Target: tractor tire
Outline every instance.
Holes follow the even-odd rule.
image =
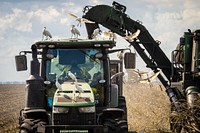
[[[106,133],[128,133],[128,128],[127,121],[125,120],[119,120],[108,119],[104,120],[104,126],[107,126],[108,128],[108,132]]]
[[[118,120],[117,123],[118,132],[116,133],[128,133],[128,125],[126,120]]]
[[[44,125],[46,125],[46,122],[43,121],[39,119],[33,120],[35,119],[25,119],[20,126],[20,130],[19,133],[44,133],[45,130],[42,129],[44,129]]]
[[[103,125],[107,127],[108,129],[107,133],[117,133],[116,121],[112,119],[108,119],[104,120],[104,121]]]
[[[125,110],[124,111],[123,119],[126,120],[127,120],[127,110],[126,101],[124,96],[120,96],[118,102],[118,108]]]

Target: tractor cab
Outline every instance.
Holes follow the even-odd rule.
[[[70,85],[70,84],[74,84],[75,91],[78,91],[77,86],[78,85],[80,85],[79,90],[83,92],[88,90],[85,88],[90,88],[90,89],[94,94],[96,98],[95,102],[98,106],[99,105],[103,106],[105,100],[103,96],[104,94],[105,83],[108,79],[107,78],[104,74],[105,70],[104,64],[106,64],[106,60],[103,59],[103,54],[104,50],[97,48],[98,49],[90,48],[82,48],[78,49],[76,48],[68,49],[64,49],[58,48],[56,49],[48,49],[47,52],[48,57],[44,64],[45,68],[45,73],[44,75],[45,81],[50,81],[48,82],[52,84],[47,85],[47,93],[48,107],[51,107],[53,99],[55,92],[58,88],[57,84],[59,84],[63,87],[59,89],[61,90],[59,91],[67,91],[67,89],[65,88],[71,88],[69,87]],[[89,86],[84,88],[83,84],[88,84],[86,85]],[[66,84],[65,87],[61,85]],[[67,86],[66,85],[68,84],[69,86]],[[77,92],[80,93],[82,92]]]

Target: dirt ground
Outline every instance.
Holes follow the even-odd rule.
[[[158,83],[148,84],[143,84],[135,82],[132,78],[136,80],[136,77],[130,76],[128,81],[124,85],[124,94],[126,98],[128,110],[128,117],[129,129],[133,131],[138,131],[138,132],[143,130],[147,133],[164,133],[168,132],[169,126],[168,117],[169,119],[169,100],[166,93],[164,88]],[[11,84],[7,85],[2,84],[0,87],[0,133],[16,133],[18,130],[18,119],[20,110],[24,107],[25,91],[25,85],[15,85]]]
[[[8,85],[2,84],[0,86],[0,133],[16,133],[18,128],[18,121],[19,113],[22,108],[24,108],[25,90],[25,85],[7,84]]]

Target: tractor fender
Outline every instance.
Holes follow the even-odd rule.
[[[108,109],[104,109],[103,112],[103,119],[105,119],[109,118],[114,119],[112,120],[118,119],[123,117],[124,111],[123,109],[115,108],[106,108]]]

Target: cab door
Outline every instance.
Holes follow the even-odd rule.
[[[122,72],[122,61],[120,60],[111,60],[110,62],[110,66],[111,76],[117,73]],[[122,80],[122,76],[117,76],[116,78],[112,79],[111,84],[117,84],[119,89],[119,90],[118,94],[121,95],[122,95],[122,87],[123,83]]]

